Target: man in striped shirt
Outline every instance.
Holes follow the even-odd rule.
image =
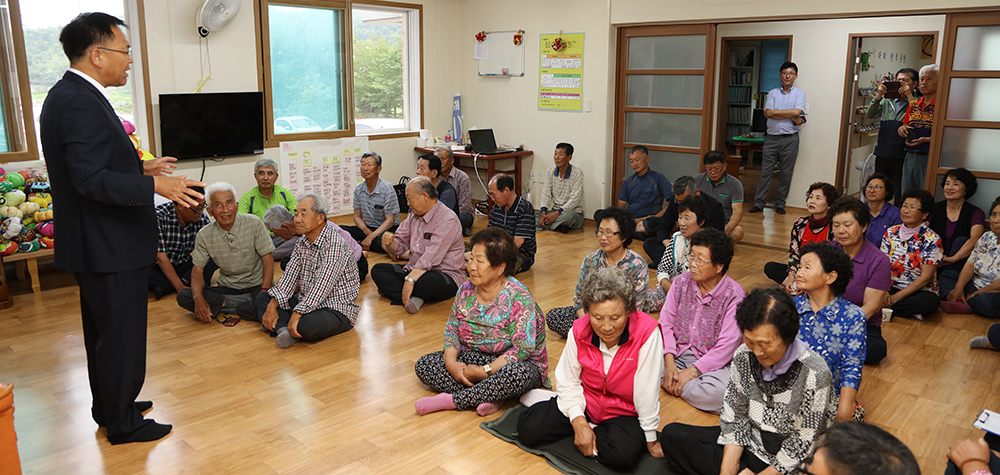
[[[532,204],[514,190],[515,184],[513,177],[503,173],[498,173],[491,178],[488,186],[489,194],[495,204],[490,213],[488,227],[500,227],[513,236],[515,244],[518,248],[519,253],[515,273],[527,271],[532,266],[537,247],[535,238],[534,213]]]
[[[327,220],[329,206],[324,196],[308,193],[299,197],[294,219],[296,230],[303,234],[296,244],[288,266],[276,285],[267,292],[260,293],[255,300],[258,315],[264,328],[270,330],[280,348],[288,348],[301,339],[311,341],[325,338],[353,329],[360,308],[355,302],[358,296],[360,283],[353,253],[345,239],[338,234]]]
[[[381,157],[376,152],[366,152],[362,157],[360,172],[365,181],[355,188],[353,200],[355,226],[347,226],[343,227],[361,246],[363,250],[384,253],[381,242],[381,237],[384,232],[395,232],[399,223],[398,218],[400,211],[398,198],[391,184],[379,177],[383,165]]]

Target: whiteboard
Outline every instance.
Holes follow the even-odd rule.
[[[502,31],[500,32],[488,32],[488,53],[487,58],[479,61],[479,76],[492,77],[505,77],[502,72],[505,67],[508,71],[507,77],[513,76],[524,77],[524,41],[519,45],[513,44],[513,38],[517,31]],[[527,35],[521,37],[526,40]]]

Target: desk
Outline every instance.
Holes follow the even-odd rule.
[[[456,161],[455,166],[463,170],[477,172],[479,170],[474,166],[463,166],[459,164],[459,159],[473,159],[473,155],[477,155],[477,161],[486,161],[487,167],[488,179],[498,172],[502,172],[514,175],[516,191],[522,194],[521,166],[522,158],[533,155],[533,151],[528,150],[507,153],[490,155],[476,154],[464,151],[453,151]],[[496,161],[505,159],[514,159],[514,170],[496,170]],[[415,147],[414,150],[419,153],[434,153],[437,148],[423,147]]]
[[[736,136],[731,138],[735,143],[735,150],[748,150],[748,164],[746,168],[748,170],[752,169],[753,159],[753,152],[758,151],[762,153],[764,140],[763,138],[749,138],[740,136]]]
[[[32,288],[32,292],[36,294],[40,293],[41,289],[38,275],[37,260],[38,258],[54,256],[54,249],[42,249],[28,253],[17,253],[6,256],[2,258],[3,262],[16,262],[16,273],[19,279],[25,279],[25,263],[30,276]]]

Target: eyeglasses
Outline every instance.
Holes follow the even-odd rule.
[[[798,74],[794,72],[781,72],[781,75],[784,76],[795,76]]]
[[[689,265],[694,265],[698,267],[704,266],[709,264],[712,262],[709,260],[707,260],[700,257],[695,257],[693,256],[689,258]]]
[[[920,205],[905,204],[905,203],[899,207],[903,210],[916,211],[921,211]]]
[[[712,167],[706,166],[705,169],[706,172],[720,172],[726,169],[722,166],[718,166]]]
[[[869,190],[877,191],[885,189],[885,187],[881,185],[871,184],[866,187],[867,190]]]
[[[206,207],[207,206],[203,204],[202,206],[196,207],[190,207],[189,209],[193,212],[197,213],[201,213]]]
[[[132,49],[130,45],[126,51],[119,50],[103,47],[97,47],[97,49],[108,51],[116,52],[128,55],[130,58],[132,55]]]
[[[620,234],[620,231],[610,232],[612,231],[606,231],[599,230],[595,231],[595,236],[600,237],[609,237]]]

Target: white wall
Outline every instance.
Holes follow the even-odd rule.
[[[578,0],[570,8],[567,4],[521,0],[499,1],[491,0],[463,0],[457,38],[458,54],[455,60],[455,70],[460,78],[464,123],[468,127],[493,128],[498,142],[516,146],[522,143],[535,154],[523,161],[524,184],[527,188],[532,170],[541,176],[553,164],[552,156],[556,143],[563,142],[573,143],[575,151],[571,164],[584,172],[586,188],[585,213],[590,218],[596,209],[607,206],[611,185],[611,164],[613,61],[612,29],[608,23],[608,0]],[[560,32],[585,33],[584,52],[583,102],[592,101],[592,112],[567,112],[541,111],[537,109],[539,78],[539,35]],[[478,77],[478,62],[473,59],[474,37],[478,31],[507,31],[524,29],[525,77],[499,78]],[[529,187],[536,210],[540,205],[541,182]],[[472,176],[477,199],[485,196],[477,180]]]
[[[194,25],[195,15],[203,0],[145,1],[146,48],[149,58],[149,79],[155,127],[158,134],[159,93],[192,93],[200,80],[199,38]],[[451,26],[458,22],[459,0],[410,0],[409,4],[423,4],[424,127],[444,131],[451,118],[451,96],[458,88],[459,80],[453,69],[458,52],[458,31]],[[256,43],[255,4],[253,0],[243,0],[239,15],[225,30],[209,34],[209,45],[212,61],[212,77],[201,89],[205,92],[259,91]],[[413,176],[416,138],[371,140],[370,147],[384,157],[382,178],[394,183],[402,175]],[[205,182],[226,181],[234,185],[240,194],[255,186],[252,165],[261,155],[227,157],[224,162],[206,161]],[[190,160],[179,163],[176,173],[187,173],[190,178],[200,178],[202,167],[202,160]],[[278,148],[266,148],[263,157],[278,159]]]
[[[788,198],[788,206],[804,207],[806,190],[811,183],[818,181],[832,182],[836,175],[843,98],[850,34],[900,32],[937,31],[943,33],[945,16],[941,15],[925,16],[824,20],[784,21],[724,24],[718,27],[718,44],[720,49],[723,37],[778,35],[792,35],[792,60],[799,68],[799,75],[795,85],[806,93],[809,121],[801,128],[798,160]]]

